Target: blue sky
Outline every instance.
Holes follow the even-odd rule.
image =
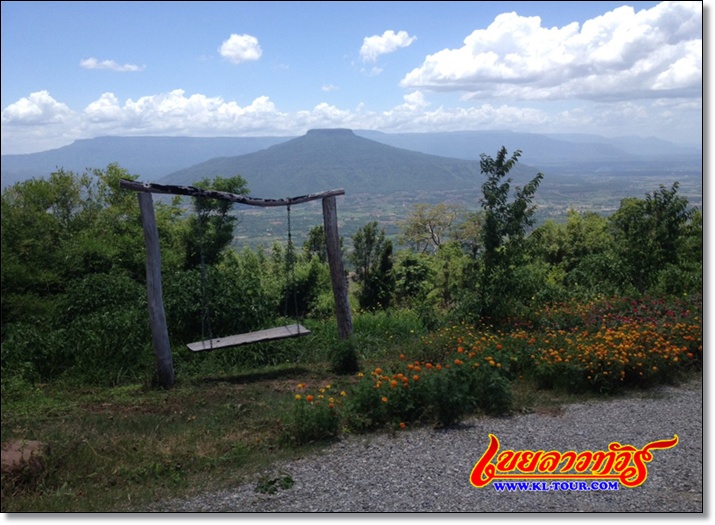
[[[298,136],[313,128],[341,127],[400,132],[506,129],[544,133],[594,133],[610,136],[633,135],[654,136],[682,143],[702,142],[702,2],[83,2],[2,2],[1,62],[2,154],[28,153],[60,147],[78,139],[110,135],[133,136]]]

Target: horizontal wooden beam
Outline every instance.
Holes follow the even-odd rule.
[[[119,188],[140,192],[158,193],[210,198],[229,201],[252,206],[267,207],[278,207],[303,203],[307,202],[345,194],[344,189],[339,189],[295,197],[290,197],[278,199],[264,199],[231,193],[212,190],[206,190],[192,186],[164,185],[152,183],[145,183],[124,179],[120,179]]]

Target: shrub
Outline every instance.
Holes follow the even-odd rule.
[[[354,338],[349,338],[351,339],[339,341],[333,348],[331,359],[331,368],[333,372],[341,375],[354,374],[359,371],[358,355],[355,346]]]
[[[292,446],[299,446],[314,442],[324,441],[334,439],[339,434],[339,418],[333,403],[328,402],[324,399],[315,400],[313,395],[307,395],[297,394],[291,410],[285,420],[282,436],[282,442]]]

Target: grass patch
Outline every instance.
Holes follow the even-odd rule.
[[[689,312],[692,321],[659,317],[651,309],[637,311],[639,318],[603,328],[603,318],[610,322],[614,305],[605,310],[553,311],[541,318],[546,325],[503,333],[460,324],[427,334],[411,311],[359,313],[355,319],[355,334],[347,349],[357,354],[360,372],[348,374],[330,358],[340,343],[331,323],[310,325],[312,335],[285,344],[284,353],[260,366],[231,364],[230,354],[200,360],[199,366],[180,368],[176,387],[170,390],[151,389],[148,381],[112,387],[89,386],[70,381],[31,385],[19,375],[2,375],[2,440],[23,439],[42,441],[51,447],[41,474],[21,483],[2,477],[2,512],[107,512],[144,510],[156,501],[186,497],[250,482],[263,494],[290,489],[292,479],[283,473],[266,476],[278,462],[313,452],[346,432],[397,430],[403,427],[450,425],[472,415],[538,413],[558,417],[568,404],[627,395],[658,397],[658,386],[702,375],[702,330],[700,310]],[[609,382],[588,383],[595,371],[609,378]],[[565,321],[578,323],[578,331],[568,332]],[[562,381],[564,371],[571,372],[574,380]],[[271,356],[269,347],[255,350]]]

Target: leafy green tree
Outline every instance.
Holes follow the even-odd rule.
[[[445,203],[439,203],[435,205],[423,204],[415,204],[409,215],[400,225],[401,230],[400,243],[407,245],[414,251],[418,253],[434,252],[444,243],[452,232],[461,214],[461,209],[457,206]]]
[[[544,175],[539,173],[522,188],[516,188],[510,200],[512,178],[507,177],[520,156],[522,151],[516,150],[509,159],[507,149],[503,146],[494,158],[482,153],[480,163],[481,172],[487,176],[487,180],[483,183],[481,204],[484,214],[484,224],[482,230],[483,253],[481,257],[479,315],[496,316],[505,314],[504,307],[516,290],[513,285],[512,278],[515,268],[523,262],[521,258],[524,254],[523,243],[527,228],[533,225],[533,215],[535,208],[531,203]]]
[[[464,220],[456,225],[452,233],[451,238],[459,244],[465,252],[475,259],[479,256],[482,248],[482,232],[484,221],[484,214],[479,210],[478,212],[470,212],[466,214]]]
[[[230,214],[233,205],[231,201],[209,198],[199,197],[193,199],[193,206],[195,214],[189,218],[186,240],[186,268],[193,268],[203,265],[212,265],[218,262],[222,253],[232,242],[234,235],[234,230],[237,217]],[[247,182],[239,175],[230,178],[226,178],[218,176],[211,180],[207,178],[194,184],[198,188],[242,195],[248,195]]]
[[[391,240],[385,238],[385,229],[378,229],[378,223],[374,221],[369,223],[357,231],[352,237],[354,249],[349,258],[355,268],[355,275],[354,280],[361,285],[358,294],[358,302],[363,309],[389,308],[394,288],[393,263],[393,245]]]
[[[622,200],[620,208],[610,219],[617,241],[620,255],[628,267],[631,284],[638,290],[644,292],[657,281],[659,271],[669,265],[675,266],[679,264],[689,224],[696,210],[688,207],[687,199],[677,194],[679,185],[676,181],[669,189],[660,184],[659,190],[647,194],[645,199],[629,198]]]
[[[403,251],[398,254],[396,263],[394,267],[395,285],[395,297],[397,304],[405,306],[413,306],[414,304],[423,302],[433,287],[433,270],[430,263],[430,257],[425,254]]]
[[[91,381],[114,382],[141,371],[143,366],[151,367],[151,352],[146,352],[150,340],[146,309],[144,240],[136,194],[119,188],[119,180],[136,178],[114,163],[103,170],[95,169],[80,175],[60,169],[45,179],[36,179],[16,184],[2,192],[2,294],[3,374],[23,369],[35,380],[48,380],[68,372]],[[171,273],[184,263],[179,208],[156,203],[155,207],[162,252],[162,265]]]

